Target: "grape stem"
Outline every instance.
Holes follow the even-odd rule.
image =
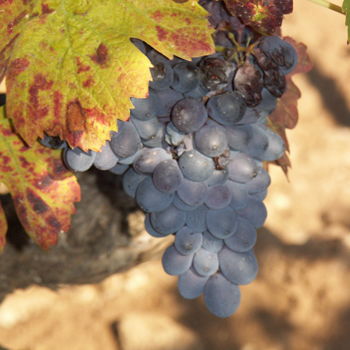
[[[319,5],[325,7],[341,14],[345,14],[345,12],[342,8],[342,7],[330,2],[326,0],[308,0]]]

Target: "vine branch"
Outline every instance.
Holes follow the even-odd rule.
[[[325,7],[341,14],[345,15],[345,13],[341,6],[337,5],[326,0],[308,0],[319,5]]]

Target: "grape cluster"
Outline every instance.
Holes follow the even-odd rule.
[[[193,299],[203,294],[205,303],[210,312],[219,317],[227,317],[234,313],[240,302],[240,285],[249,284],[255,277],[259,268],[253,250],[257,235],[256,230],[263,225],[267,214],[263,202],[271,179],[264,168],[264,162],[278,159],[284,152],[284,141],[267,127],[268,116],[275,110],[277,98],[283,94],[285,86],[285,77],[297,64],[297,54],[291,45],[277,36],[256,37],[235,18],[227,14],[221,2],[207,2],[207,8],[212,14],[211,19],[213,23],[226,19],[231,26],[231,32],[216,31],[216,41],[225,49],[215,54],[187,61],[177,58],[169,60],[142,42],[136,43],[152,62],[153,66],[148,99],[131,98],[134,105],[128,122],[118,121],[118,132],[113,132],[110,139],[99,153],[68,148],[65,143],[56,143],[52,137],[41,141],[51,147],[64,148],[64,161],[69,168],[75,171],[84,171],[93,166],[123,176],[123,187],[126,193],[134,198],[145,213],[145,227],[149,234],[156,237],[175,236],[174,242],[164,253],[162,260],[164,270],[171,275],[178,275],[178,290],[184,298]]]

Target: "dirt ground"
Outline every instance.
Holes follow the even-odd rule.
[[[248,350],[350,350],[350,214],[350,87],[350,49],[346,44],[345,17],[303,0],[296,0],[294,14],[287,17],[284,26],[284,33],[306,43],[314,63],[313,72],[294,78],[303,95],[299,105],[300,120],[296,129],[289,132],[292,166],[289,183],[278,168],[271,168],[272,183],[266,203],[269,214],[265,227],[260,232],[257,248],[260,270],[257,280],[248,286],[242,288],[243,300],[238,312],[229,319],[219,320],[207,312],[201,299],[190,301],[183,300],[177,293],[175,280],[163,272],[158,258],[122,274],[115,275],[98,284],[78,287],[63,287],[56,292],[36,287],[17,291],[7,297],[0,307],[0,344],[13,350]]]

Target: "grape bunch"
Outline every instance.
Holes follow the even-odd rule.
[[[268,128],[268,116],[275,110],[277,98],[283,94],[285,87],[285,75],[292,71],[297,62],[297,53],[291,45],[277,36],[259,36],[227,12],[222,2],[202,1],[212,15],[210,19],[216,29],[215,39],[221,50],[215,54],[187,61],[177,58],[170,60],[140,41],[134,43],[144,52],[153,64],[151,71],[153,80],[149,83],[149,96],[144,99],[131,98],[134,105],[128,122],[118,121],[118,132],[112,132],[111,140],[107,141],[100,152],[84,152],[79,149],[69,149],[66,144],[49,137],[41,141],[48,146],[63,149],[64,163],[73,171],[87,171],[91,166],[123,176],[122,180],[124,191],[135,200],[145,213],[145,227],[149,234],[156,237],[174,236],[174,242],[164,253],[162,260],[164,270],[171,275],[178,276],[178,289],[183,298],[194,299],[203,294],[205,303],[209,311],[219,317],[227,317],[234,313],[240,302],[240,286],[250,283],[257,276],[258,266],[253,250],[257,236],[256,230],[263,225],[267,214],[263,201],[266,196],[270,179],[263,162],[276,160],[284,154],[285,147],[282,138]]]

